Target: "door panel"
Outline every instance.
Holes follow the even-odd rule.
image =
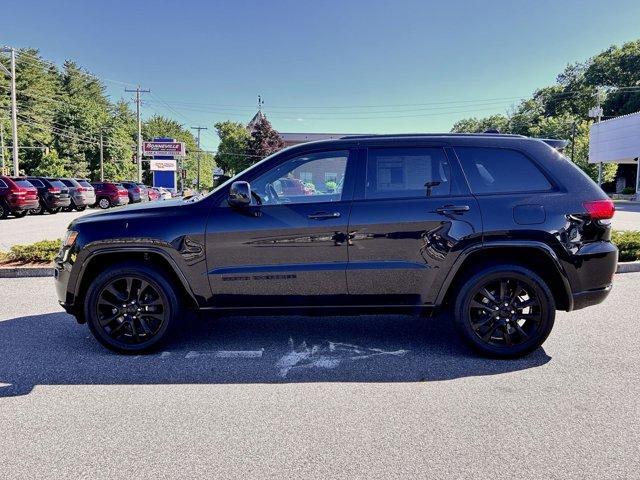
[[[277,160],[252,176],[251,172],[241,180],[250,182],[255,204],[244,208],[232,208],[224,203],[213,209],[207,227],[207,258],[213,305],[220,307],[240,307],[338,305],[345,302],[347,297],[346,270],[348,259],[347,245],[348,241],[347,228],[353,193],[352,171],[355,166],[349,149],[336,151],[311,151]]]
[[[311,305],[334,304],[343,302],[347,292],[345,272],[348,259],[347,248],[347,221],[349,216],[350,202],[328,202],[330,203],[259,206],[251,206],[245,211],[224,207],[215,208],[212,212],[207,233],[207,252],[210,284],[212,289],[214,306],[235,307],[249,307],[291,305]]]
[[[349,226],[349,261],[347,279],[350,301],[355,304],[378,305],[420,305],[433,303],[444,279],[462,249],[468,245],[482,240],[481,216],[477,201],[467,190],[456,160],[449,157],[441,147],[406,147],[369,149],[367,153],[366,175],[360,174],[358,178],[365,179],[361,188],[356,187],[359,198],[353,201]]]

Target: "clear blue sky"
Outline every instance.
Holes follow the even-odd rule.
[[[301,1],[54,1],[3,0],[0,44],[39,48],[44,57],[59,64],[70,58],[105,80],[111,98],[131,98],[121,90],[125,86],[108,80],[137,83],[153,91],[143,109],[145,116],[160,112],[188,126],[200,124],[213,129],[214,122],[226,119],[247,122],[254,113],[257,93],[265,97],[264,111],[278,130],[303,132],[392,132],[447,131],[458,118],[502,112],[537,88],[551,83],[567,63],[584,60],[610,45],[640,38],[640,4],[639,0],[607,1],[535,1],[419,1]],[[211,131],[202,137],[205,148],[215,148],[217,136]]]

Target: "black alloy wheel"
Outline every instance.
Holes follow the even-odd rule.
[[[13,216],[17,218],[22,218],[26,216],[29,212],[28,210],[23,210],[18,212],[14,211],[13,214]]]
[[[9,213],[9,209],[0,201],[0,219],[6,219]]]
[[[39,200],[38,205],[34,208],[30,210],[30,213],[33,214],[37,215],[39,214],[43,214],[45,210],[43,206],[42,200]]]
[[[100,274],[90,286],[85,304],[85,314],[90,328],[95,337],[104,345],[111,349],[124,353],[139,353],[153,349],[166,338],[170,329],[175,323],[179,308],[178,300],[171,286],[164,278],[161,273],[144,264],[126,264],[115,266]]]
[[[455,307],[455,321],[466,340],[476,349],[488,355],[499,357],[516,357],[531,352],[542,344],[549,334],[554,323],[555,311],[555,304],[553,296],[544,281],[532,271],[516,265],[504,265],[483,270],[467,281],[462,288]]]

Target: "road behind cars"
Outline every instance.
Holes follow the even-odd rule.
[[[76,218],[96,211],[97,210],[88,209],[82,212],[66,212],[62,211],[53,215],[49,214],[39,215],[28,215],[23,218],[17,218],[12,216],[0,221],[0,251],[8,251],[10,247],[16,244],[28,244],[42,240],[50,240],[59,239],[63,237],[70,222]]]
[[[0,307],[0,457],[3,478],[122,478],[197,478],[456,478],[581,479],[636,478],[640,467],[638,400],[640,393],[640,338],[637,334],[640,274],[616,275],[612,293],[603,304],[572,313],[559,312],[555,328],[543,348],[520,360],[492,360],[478,357],[459,344],[446,318],[427,320],[399,316],[255,318],[231,317],[197,324],[163,352],[146,356],[118,356],[107,351],[91,338],[89,332],[57,307],[51,279],[0,279],[3,301]]]

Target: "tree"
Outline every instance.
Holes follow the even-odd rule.
[[[249,156],[249,144],[251,140],[251,136],[245,126],[241,123],[229,121],[217,122],[214,126],[220,139],[216,159],[217,165],[224,170],[225,174],[230,176],[243,170],[254,163],[255,157]]]
[[[51,150],[50,152],[42,156],[41,162],[39,164],[36,168],[32,170],[32,174],[37,176],[54,177],[65,177],[69,174],[67,162],[60,158],[55,150]]]
[[[253,163],[274,153],[280,150],[285,146],[284,142],[276,130],[274,130],[271,124],[266,117],[262,116],[255,125],[251,134],[251,140],[249,143],[249,154],[254,157]]]

